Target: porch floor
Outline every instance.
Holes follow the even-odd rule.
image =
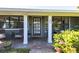
[[[18,39],[12,40],[12,47],[15,48],[30,48],[31,49],[30,53],[52,53],[53,51],[52,47],[53,48],[54,47],[50,46],[52,45],[47,43],[47,39],[42,38],[44,39],[40,38],[31,38],[33,39],[29,39],[29,44],[27,45],[23,45],[23,40],[22,39]]]
[[[53,51],[51,44],[49,44],[47,43],[47,39],[42,38],[44,39],[40,38],[36,38],[29,40],[29,45],[28,45],[31,50],[30,53],[52,53]]]
[[[23,39],[15,39],[13,40],[12,41],[12,48],[26,48],[28,46],[23,44]]]

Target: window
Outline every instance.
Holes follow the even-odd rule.
[[[52,31],[55,32],[60,32],[61,31],[69,28],[69,17],[59,16],[54,16],[52,22]]]
[[[8,29],[15,28],[23,28],[23,17],[19,16],[3,16],[5,17],[0,17],[0,28],[4,28]]]
[[[46,16],[42,18],[43,20],[43,27],[44,25],[43,29],[44,27],[44,33],[47,37],[48,33],[48,17]]]
[[[58,31],[62,30],[62,17],[53,17],[53,30],[57,32]]]
[[[6,33],[9,34],[12,32],[13,33],[14,31],[14,33],[19,35],[23,35],[23,17],[21,16],[0,16],[0,34],[2,30],[5,30]]]
[[[79,17],[71,17],[70,24],[71,22],[71,29],[75,29],[75,30],[79,29]]]

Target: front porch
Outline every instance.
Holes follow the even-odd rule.
[[[12,47],[15,48],[24,48],[24,47],[31,48],[35,48],[35,46],[40,47],[38,46],[47,45],[47,40],[45,39],[35,38],[33,38],[28,41],[28,45],[25,46],[23,43],[23,39],[21,39],[11,40],[12,42]],[[2,39],[2,41],[3,41],[3,40]],[[5,41],[5,40],[4,39],[4,41]],[[28,46],[29,47],[27,47],[27,46]]]
[[[34,38],[36,39],[32,38],[34,39],[29,40],[28,44],[29,43],[27,46],[29,46],[27,48],[31,49],[30,50],[30,53],[50,53],[54,52],[53,47],[49,44],[47,44],[47,40],[38,38]],[[22,43],[22,39],[18,39],[16,40],[12,40],[12,48],[26,48],[26,45],[25,47]]]
[[[52,35],[55,33],[61,32],[67,29],[73,30],[72,29],[78,30],[79,28],[79,17],[77,16],[72,16],[74,17],[68,16],[26,16],[26,14],[23,18],[23,16],[0,16],[0,39],[6,38],[12,40],[13,46],[13,47],[18,48],[23,47],[21,48],[25,47],[29,47],[32,48],[32,47],[36,48],[35,47],[39,48],[39,46],[46,45],[46,46],[53,43]],[[16,39],[19,38],[21,39]],[[13,34],[15,35],[12,35]]]

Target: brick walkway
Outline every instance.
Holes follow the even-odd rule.
[[[48,47],[38,47],[40,46],[33,48],[32,47],[30,53],[52,53],[53,51],[53,49]]]
[[[29,47],[31,49],[30,53],[53,53],[53,49],[51,48],[53,48],[49,43],[48,45],[47,40],[43,39],[29,39],[28,49]],[[17,48],[23,48],[27,46],[23,46],[23,44],[22,40],[18,39],[17,40],[13,40],[13,44],[12,47]]]
[[[36,39],[33,40],[32,38],[32,43],[30,40],[29,47],[31,49],[30,53],[53,53],[53,50],[51,45],[50,44],[46,44],[48,43],[44,40],[38,39],[34,40]]]

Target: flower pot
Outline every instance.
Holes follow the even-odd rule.
[[[66,43],[62,40],[60,40],[59,44],[64,44]]]
[[[57,48],[59,47],[55,48],[56,52],[57,53],[61,53],[61,48]]]

